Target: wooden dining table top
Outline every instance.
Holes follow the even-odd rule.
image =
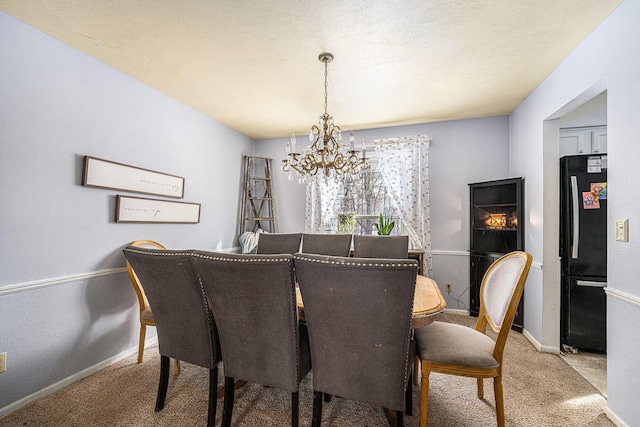
[[[416,281],[411,327],[414,329],[425,326],[433,321],[436,315],[444,310],[446,306],[446,302],[441,293],[438,286],[434,280],[425,276],[418,275]],[[304,306],[300,290],[296,287],[297,304],[301,317],[303,317]]]

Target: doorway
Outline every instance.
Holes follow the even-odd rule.
[[[568,154],[566,144],[562,148],[560,141],[561,129],[573,128],[577,130],[582,128],[607,126],[606,88],[606,80],[603,80],[575,98],[546,119],[543,124],[544,152],[544,211],[543,290],[542,312],[543,324],[543,338],[546,348],[550,350],[555,348],[558,353],[562,352],[561,320],[562,312],[562,282],[560,250],[560,178],[559,165],[561,156]],[[597,365],[599,380],[590,379],[601,391],[606,383],[606,369],[601,369],[602,365],[606,367],[606,356],[595,358],[588,352],[583,352],[579,349],[569,349],[572,354],[566,353],[566,362],[573,362],[577,361],[578,365],[596,361],[590,369]],[[582,352],[584,357],[575,358],[573,351]]]

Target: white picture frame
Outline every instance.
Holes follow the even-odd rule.
[[[176,198],[184,198],[184,178],[177,176],[110,161],[89,156],[84,156],[83,186],[117,190]]]
[[[115,221],[119,223],[175,223],[192,224],[199,223],[201,206],[199,203],[193,203],[154,199],[117,195],[116,200],[116,210]]]

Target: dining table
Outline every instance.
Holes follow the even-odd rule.
[[[416,329],[427,325],[435,319],[436,315],[442,312],[446,307],[446,302],[436,282],[431,278],[421,275],[417,275],[415,288],[413,310],[412,315],[411,328]],[[299,319],[304,321],[304,305],[300,291],[296,286],[296,294]]]

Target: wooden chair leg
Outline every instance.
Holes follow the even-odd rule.
[[[322,392],[314,391],[313,411],[312,416],[312,427],[321,427],[322,408],[323,394]]]
[[[292,392],[292,409],[291,418],[292,416],[291,425],[293,427],[298,427],[299,423],[299,393],[297,390],[296,392]]]
[[[483,385],[483,378],[477,378],[477,394],[479,399],[483,399],[484,398]]]
[[[139,344],[138,355],[138,359],[137,363],[139,364],[142,363],[145,344],[146,330],[146,326],[143,324],[141,324],[140,331]]]
[[[235,389],[234,384],[234,378],[230,377],[225,377],[225,392],[224,399],[223,416],[222,427],[231,427],[232,414],[234,402],[234,393]]]
[[[429,362],[422,361],[422,374],[421,385],[420,404],[419,423],[420,427],[426,427],[427,425],[428,406],[429,388],[430,364]]]
[[[175,369],[175,374],[179,374],[180,372],[180,361],[178,359],[174,359]]]
[[[497,419],[497,423],[498,427],[505,427],[504,405],[503,396],[502,379],[500,375],[494,378],[494,388],[496,411]]]
[[[417,356],[416,355],[414,362],[414,368],[413,373],[414,371],[413,383],[414,385],[418,385],[419,379],[420,365],[421,359]]]
[[[157,397],[155,411],[157,412],[163,409],[164,407],[168,386],[169,375],[170,365],[170,358],[161,354],[161,368],[159,384]]]
[[[209,397],[208,414],[208,418],[207,427],[214,427],[216,418],[217,389],[218,377],[218,366],[216,366],[209,370]],[[179,362],[177,359],[176,361],[177,365]]]

